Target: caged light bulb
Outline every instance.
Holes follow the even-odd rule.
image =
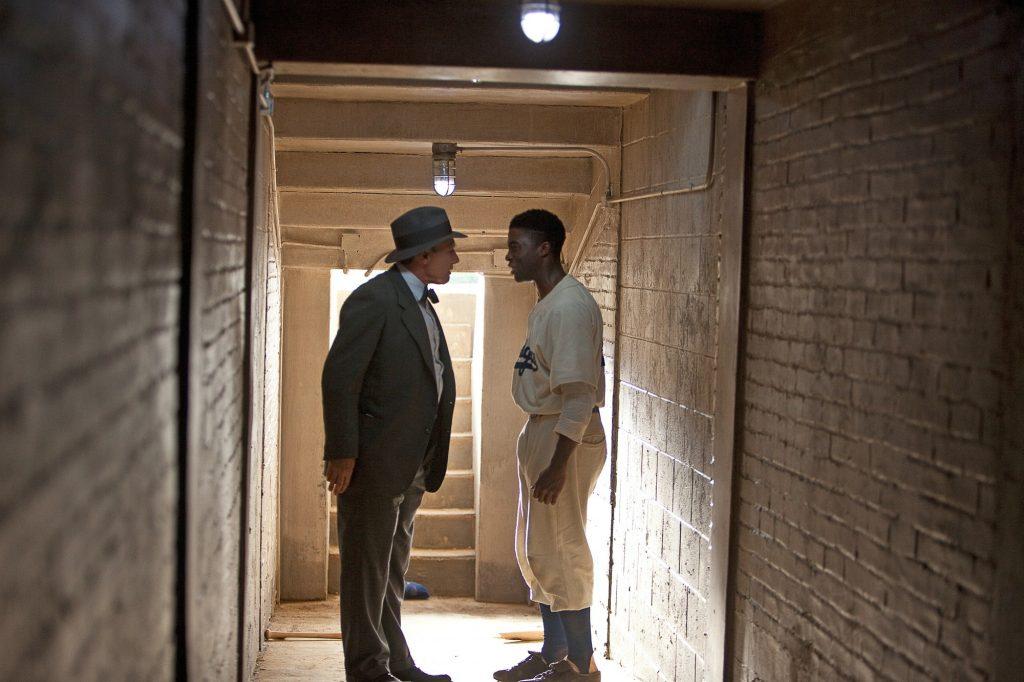
[[[557,2],[523,2],[521,6],[521,28],[526,36],[535,43],[548,42],[554,39],[560,29],[560,9]]]

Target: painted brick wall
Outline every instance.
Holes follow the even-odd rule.
[[[199,447],[189,457],[188,651],[190,672],[203,679],[233,679],[239,665],[239,611],[242,481],[245,355],[246,254],[250,71],[242,53],[232,45],[231,27],[221,3],[214,0],[200,1],[198,112],[196,155],[193,302],[202,311],[198,329],[201,345],[191,379],[200,385],[190,409],[198,416]]]
[[[179,319],[180,241],[179,220],[182,107],[184,2],[144,1],[112,7],[104,1],[43,2],[5,2],[0,23],[0,80],[7,94],[0,102],[0,261],[4,277],[0,293],[0,535],[1,679],[172,679],[174,672],[174,611],[177,474],[177,339]]]
[[[277,445],[277,419],[280,363],[278,341],[280,337],[277,262],[277,228],[274,202],[275,190],[273,178],[272,140],[268,120],[259,119],[253,160],[255,195],[253,205],[254,228],[251,240],[251,285],[249,291],[251,310],[251,329],[250,364],[252,399],[250,414],[250,434],[246,538],[245,632],[243,658],[244,670],[253,671],[262,643],[262,634],[269,620],[273,606],[276,565],[276,479],[279,461]]]
[[[254,670],[257,655],[262,647],[262,634],[269,622],[276,599],[279,452],[280,350],[279,228],[276,218],[276,187],[272,154],[272,138],[267,118],[259,121],[255,164],[254,231],[252,237],[252,275],[250,292],[252,309],[251,373],[253,402],[250,417],[251,424],[246,571],[246,608],[243,664],[246,671]]]
[[[615,494],[611,618],[611,655],[633,669],[637,679],[704,680],[708,608],[711,502],[710,468],[715,356],[719,234],[719,217],[713,190],[639,200],[622,205],[619,319],[619,423]],[[703,183],[706,178],[713,111],[710,93],[657,92],[624,112],[623,155],[623,192],[628,194]]]
[[[602,472],[588,506],[588,538],[594,559],[594,593],[593,612],[598,615],[608,613],[609,575],[612,529],[612,427],[614,387],[616,294],[618,235],[618,208],[601,213],[594,228],[599,230],[575,276],[588,288],[600,307],[604,326],[605,406],[601,411],[606,432],[609,460]],[[592,619],[595,649],[600,653],[607,648],[608,624],[603,616]]]
[[[1001,444],[1000,387],[1008,374],[1003,329],[1010,229],[1007,208],[1014,134],[1009,85],[1014,62],[1006,45],[1013,15],[1007,3],[881,0],[861,3],[787,3],[768,13],[763,77],[756,85],[745,351],[743,385],[734,676],[739,679],[987,679],[990,671],[993,576],[997,568],[997,467]]]

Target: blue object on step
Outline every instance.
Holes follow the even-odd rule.
[[[406,581],[405,586],[404,595],[405,599],[428,599],[430,595],[426,587],[419,583],[410,581]]]

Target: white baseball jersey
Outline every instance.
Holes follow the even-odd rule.
[[[574,383],[582,383],[594,388],[597,408],[602,406],[605,392],[602,346],[603,324],[599,307],[590,292],[574,277],[566,275],[531,311],[528,321],[528,337],[515,364],[512,389],[515,402],[526,413],[536,415],[552,415],[562,413],[562,397],[559,387]]]

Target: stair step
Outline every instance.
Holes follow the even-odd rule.
[[[426,585],[432,596],[475,596],[475,551],[470,549],[418,549],[414,547],[406,579]],[[339,594],[340,580],[340,555],[337,548],[332,548],[329,554],[328,569],[328,594]]]
[[[457,397],[453,415],[452,432],[471,432],[473,427],[472,424],[472,398],[468,397]]]
[[[433,596],[475,596],[475,551],[470,549],[414,549],[406,579],[424,584]]]
[[[472,358],[453,358],[452,363],[456,386],[458,396],[471,396],[472,388]]]
[[[473,482],[472,459],[472,434],[453,434],[452,438],[447,475],[441,489],[435,494],[428,493],[424,495],[422,509],[453,509],[457,511],[466,510],[472,513],[475,498]],[[337,508],[333,504],[329,510],[329,547],[338,547],[337,524]]]
[[[420,509],[415,519],[414,548],[421,549],[442,549],[473,548],[475,544],[475,513],[472,508],[465,509]]]
[[[459,294],[447,293],[442,294],[439,302],[434,307],[444,325],[463,323],[474,323],[476,316],[476,298],[475,294],[465,293]]]
[[[473,469],[473,433],[452,433],[450,443],[448,461],[448,470],[469,470]]]
[[[443,324],[445,338],[452,357],[471,357],[473,349],[473,324]]]
[[[428,509],[451,508],[475,508],[474,475],[472,470],[449,469],[444,481],[437,493],[428,493],[424,495],[422,507]]]

